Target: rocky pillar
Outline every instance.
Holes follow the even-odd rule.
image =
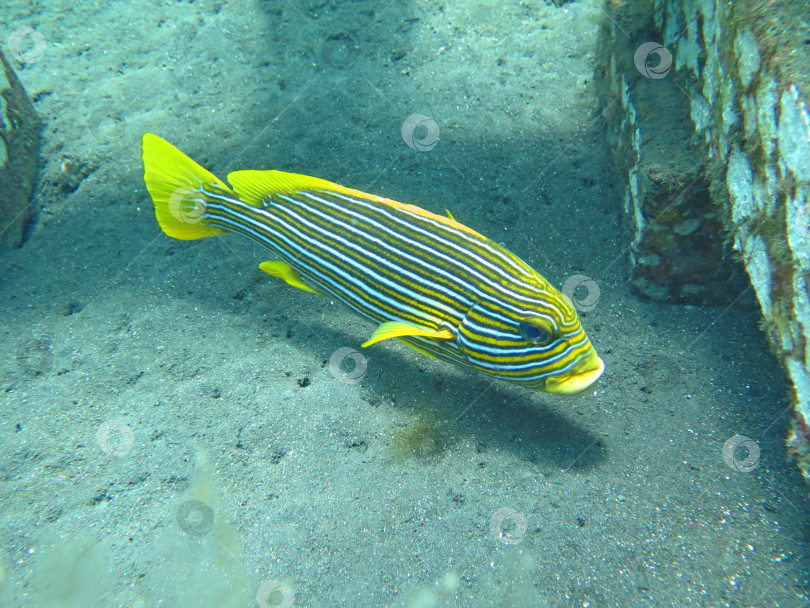
[[[726,254],[729,244],[746,272],[761,307],[765,327],[772,349],[791,379],[796,416],[787,447],[797,458],[806,478],[810,478],[810,346],[807,335],[810,328],[810,120],[810,40],[803,28],[808,16],[806,3],[753,0],[637,0],[631,3],[607,1],[602,72],[604,103],[607,108],[608,140],[615,153],[629,221],[635,231],[632,278],[638,293],[659,299],[684,300],[687,294],[709,299],[715,291],[710,273],[714,268],[726,294],[737,295],[723,284],[735,274]],[[691,249],[703,258],[692,278],[686,265],[678,265]]]
[[[32,104],[8,61],[0,51],[0,251],[21,246],[25,231],[32,217],[30,201],[37,173],[41,125]]]

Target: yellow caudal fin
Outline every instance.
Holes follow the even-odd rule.
[[[144,181],[154,204],[157,220],[163,232],[169,236],[183,240],[191,240],[226,233],[223,229],[207,225],[206,217],[206,197],[203,188],[213,189],[225,194],[232,194],[229,188],[215,176],[163,139],[151,133],[145,133],[142,138],[142,157],[144,165]]]

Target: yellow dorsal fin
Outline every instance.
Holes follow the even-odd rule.
[[[144,133],[142,139],[142,156],[144,167],[144,180],[148,191],[154,203],[156,216],[160,226],[167,235],[178,239],[189,240],[220,234],[226,234],[225,230],[207,225],[205,214],[206,199],[202,188],[216,189],[223,193],[232,194],[229,188],[215,176],[165,140],[151,133]]]
[[[487,238],[470,228],[458,222],[451,214],[448,209],[445,216],[439,215],[417,206],[410,204],[402,203],[389,199],[383,199],[379,197],[372,197],[380,201],[423,217],[434,220],[480,238]]]
[[[383,322],[374,332],[369,340],[362,344],[363,348],[386,339],[404,336],[419,336],[430,337],[436,339],[451,339],[455,337],[452,331],[446,329],[440,330],[420,328],[409,323],[396,321]]]
[[[241,170],[229,173],[227,177],[228,181],[244,203],[254,206],[261,206],[269,194],[276,193],[285,194],[305,190],[328,190],[338,192],[346,192],[350,190],[337,184],[321,179],[303,175],[278,171]]]
[[[260,269],[270,275],[282,279],[290,285],[299,289],[320,295],[320,293],[305,283],[297,272],[289,265],[281,260],[273,260],[259,264]]]
[[[448,209],[445,209],[447,217],[455,222],[457,222],[457,220],[456,220]]]
[[[479,233],[460,223],[447,211],[447,217],[439,215],[417,206],[374,195],[350,188],[322,179],[304,175],[272,170],[263,171],[255,170],[242,170],[229,173],[227,179],[244,204],[261,207],[272,193],[287,194],[304,191],[322,190],[345,194],[362,199],[374,201],[413,213],[422,217],[429,218],[484,239]]]

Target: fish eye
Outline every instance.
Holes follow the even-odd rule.
[[[520,332],[524,339],[536,344],[544,344],[548,342],[552,339],[553,333],[552,329],[543,321],[536,319],[525,319],[519,323]]]

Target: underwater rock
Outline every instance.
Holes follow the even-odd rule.
[[[613,157],[618,188],[623,194],[626,223],[630,234],[631,288],[638,296],[679,303],[706,304],[730,303],[745,285],[743,269],[730,253],[731,243],[710,191],[708,152],[690,117],[690,102],[677,75],[672,73],[672,58],[667,49],[649,39],[649,32],[655,29],[653,0],[639,0],[621,5],[613,21],[606,21],[602,33],[601,95],[604,103],[608,145]]]
[[[679,248],[682,242],[702,235],[709,224],[717,239],[703,254],[714,258],[705,261],[723,269],[729,244],[745,269],[763,313],[763,325],[773,351],[792,381],[795,418],[787,446],[810,481],[810,344],[807,339],[810,328],[810,158],[810,45],[802,29],[805,3],[775,3],[750,0],[732,3],[715,0],[641,0],[631,3],[606,2],[611,19],[605,23],[602,86],[607,110],[608,140],[617,158],[626,157],[622,185],[627,194],[627,214],[635,228],[634,279],[643,283],[636,291],[671,300],[681,299],[665,275],[654,272],[661,267],[670,272],[668,252]],[[695,178],[701,195],[692,197],[692,187],[684,189],[694,202],[658,202],[659,188],[688,183]],[[665,154],[657,147],[668,131],[682,134],[682,142],[671,140]],[[705,264],[689,286],[702,298]],[[673,86],[681,93],[680,107],[670,115]],[[682,124],[686,108],[692,127],[688,136]],[[692,155],[690,168],[678,154]],[[734,289],[728,292],[734,298],[740,294]],[[676,287],[682,275],[675,273]]]
[[[10,64],[0,51],[0,129],[0,251],[17,247],[22,244],[26,228],[32,218],[30,200],[34,187],[38,165],[41,124],[32,104]]]

